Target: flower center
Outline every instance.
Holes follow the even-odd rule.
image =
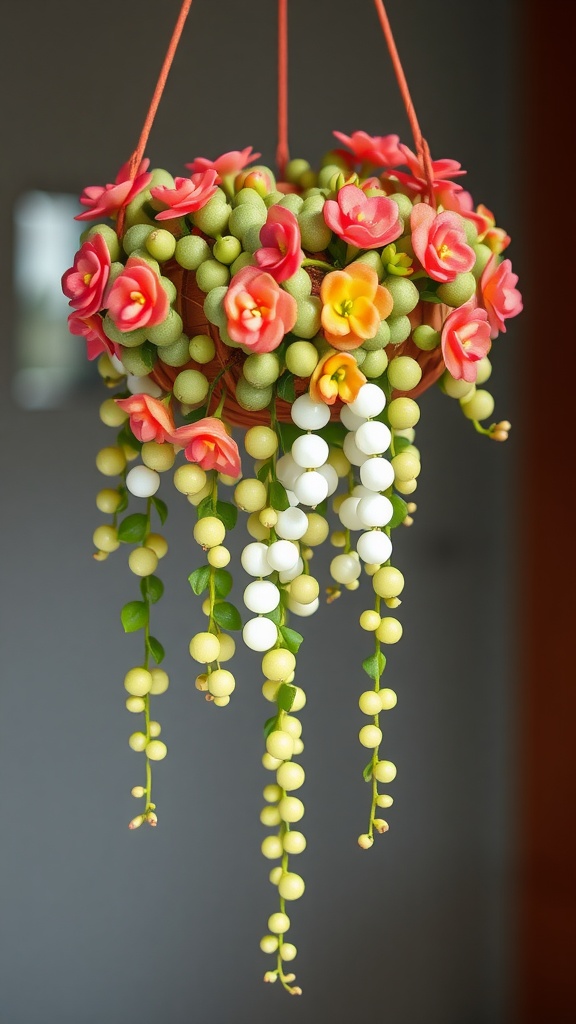
[[[353,310],[353,300],[349,299],[344,299],[340,304],[338,311],[342,317],[349,317]]]
[[[86,273],[83,277],[83,283],[87,286],[89,285],[93,275],[90,273]]]
[[[437,252],[440,259],[446,259],[450,254],[450,249],[446,243],[442,243],[438,249]]]
[[[130,298],[132,302],[135,302],[141,305],[144,305],[146,301],[145,296],[139,291],[134,291],[130,292]]]
[[[366,215],[361,211],[357,214],[356,218],[358,222],[362,222],[366,219]]]

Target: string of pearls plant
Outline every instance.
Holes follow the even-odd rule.
[[[281,183],[266,166],[247,167],[260,156],[247,149],[189,163],[190,176],[176,178],[143,162],[132,179],[124,166],[113,183],[84,190],[80,220],[99,220],[87,232],[62,285],[71,305],[70,330],[83,337],[106,385],[116,391],[101,404],[100,419],[117,433],[114,442],[97,453],[97,467],[109,482],[97,495],[98,510],[112,518],[94,530],[95,559],[102,561],[123,545],[132,545],[127,565],[140,582],[140,595],[121,609],[123,630],[143,633],[143,657],[124,675],[127,711],[144,717],[128,743],[146,759],[143,780],[131,793],[144,803],[129,828],[158,823],[152,796],[152,765],[168,753],[150,701],[168,689],[164,647],[151,631],[154,606],[165,590],[156,570],[168,547],[162,531],[169,508],[157,495],[162,476],[173,471],[174,486],[197,511],[193,534],[203,561],[188,575],[192,591],[202,599],[203,622],[188,642],[198,689],[213,707],[227,708],[237,685],[230,664],[240,630],[245,646],[262,656],[263,695],[272,708],[264,728],[263,767],[274,776],[264,789],[262,854],[274,863],[269,876],[279,895],[260,948],[275,959],[264,979],[300,994],[286,965],[296,957],[287,907],[302,896],[305,882],[290,861],[305,849],[301,723],[306,693],[296,682],[296,657],[304,637],[288,622],[309,617],[319,608],[322,588],[328,602],[359,587],[362,575],[371,579],[372,601],[360,616],[360,629],[372,635],[362,667],[370,682],[359,694],[359,707],[366,719],[358,739],[370,756],[362,772],[370,792],[367,822],[357,841],[366,850],[389,825],[380,814],[394,803],[386,788],[397,774],[383,747],[383,715],[396,705],[396,692],[383,683],[387,649],[401,640],[403,629],[398,614],[405,579],[393,556],[393,531],[413,523],[421,454],[415,444],[419,394],[437,380],[481,434],[502,442],[511,426],[505,421],[485,426],[495,402],[482,385],[490,378],[490,344],[522,306],[509,260],[500,256],[510,240],[485,207],[476,207],[454,178],[464,173],[454,160],[433,161],[431,184],[418,158],[394,136],[372,137],[357,131],[351,136],[335,133],[346,148],[330,152],[317,172],[304,160],[291,160]],[[226,533],[235,528],[239,510],[246,514],[249,539],[242,552],[244,615],[229,599],[233,581]],[[330,581],[320,581],[309,571],[314,549],[329,538],[337,551],[330,563]],[[246,427],[244,447],[255,468],[245,474],[230,424]],[[128,510],[133,497],[144,502],[144,510]],[[125,229],[113,229],[121,211]]]

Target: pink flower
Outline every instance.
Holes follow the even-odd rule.
[[[494,215],[488,208],[481,204],[477,206],[475,215],[476,221],[480,221],[478,239],[478,241],[488,246],[494,253],[499,254],[510,244],[511,239],[503,229],[497,227]]]
[[[230,437],[221,421],[214,417],[207,417],[193,424],[182,426],[175,431],[172,437],[173,442],[184,447],[184,453],[187,460],[196,463],[205,470],[215,470],[226,475],[236,477],[240,475],[241,465],[238,447],[235,441]]]
[[[84,317],[73,311],[68,318],[68,327],[71,334],[85,337],[87,346],[87,359],[93,360],[103,353],[117,354],[118,348],[104,333],[102,318],[97,313]]]
[[[438,214],[426,203],[418,203],[413,208],[411,214],[412,243],[414,251],[422,266],[430,277],[439,282],[449,282],[454,280],[457,274],[471,270],[475,262],[475,253],[467,243],[464,228],[460,217],[456,212],[446,211]]]
[[[404,154],[399,146],[399,136],[393,134],[380,137],[373,137],[362,131],[353,132],[350,137],[334,130],[333,135],[351,150],[357,161],[362,164],[368,163],[385,167],[395,167],[405,162]]]
[[[442,351],[445,364],[452,378],[461,379],[471,383],[475,381],[477,376],[477,361],[487,354],[491,347],[489,317],[484,309],[475,307],[474,299],[450,313],[444,322],[441,338]]]
[[[124,269],[115,280],[107,296],[108,312],[115,326],[122,331],[131,331],[141,327],[157,325],[165,320],[169,310],[169,301],[157,275],[147,262],[139,257],[130,256]]]
[[[92,186],[85,188],[79,201],[84,206],[89,207],[86,211],[76,216],[76,220],[84,220],[97,219],[101,217],[114,217],[121,208],[127,206],[137,194],[146,189],[152,178],[151,173],[146,173],[150,161],[144,158],[139,167],[136,177],[132,181],[128,176],[129,163],[125,163],[119,171],[114,183],[103,186]]]
[[[159,186],[151,189],[152,196],[166,205],[168,209],[164,210],[156,215],[155,219],[159,221],[173,219],[192,213],[204,207],[217,191],[216,179],[217,175],[215,170],[211,169],[205,171],[192,174],[189,178],[175,177],[175,188],[171,189],[166,186]]]
[[[120,408],[130,415],[130,428],[137,439],[142,442],[154,441],[160,443],[173,441],[176,430],[171,411],[163,402],[146,394],[136,394],[124,399],[114,399]]]
[[[277,282],[281,282],[293,276],[300,267],[304,256],[301,246],[301,238],[297,217],[289,210],[274,204],[268,211],[266,222],[260,232],[260,238],[263,248],[255,251],[254,256],[259,267],[267,271]]]
[[[399,217],[397,204],[385,196],[367,197],[359,186],[350,183],[339,190],[336,201],[330,200],[326,201],[323,209],[325,222],[337,235],[349,244],[359,248],[370,249],[385,245],[393,241],[402,234],[402,226]]]
[[[245,267],[234,276],[224,298],[224,307],[227,318],[227,331],[232,339],[255,353],[269,352],[278,347],[286,333],[291,330],[297,320],[297,303],[293,297],[281,289],[272,276],[256,267]]]
[[[480,279],[480,291],[483,304],[487,312],[491,330],[491,339],[495,338],[499,332],[506,333],[505,320],[519,314],[523,308],[522,298],[520,292],[515,286],[519,277],[511,271],[511,262],[508,258],[497,264],[497,258],[494,254],[488,262]]]
[[[195,173],[210,169],[214,169],[217,173],[216,183],[220,183],[224,177],[235,175],[250,163],[259,158],[261,154],[252,152],[252,147],[248,147],[241,151],[231,151],[224,154],[219,157],[214,161],[200,157],[195,159],[192,163],[186,164],[186,167]]]
[[[73,267],[66,271],[62,278],[62,289],[64,293],[70,300],[70,304],[81,316],[88,317],[98,312],[102,307],[103,294],[107,284],[110,270],[110,258],[109,251],[101,234],[96,234],[83,244],[74,259]]]

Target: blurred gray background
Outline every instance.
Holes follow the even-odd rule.
[[[141,781],[142,761],[126,744],[135,719],[124,710],[123,674],[140,656],[140,635],[122,635],[118,608],[136,595],[124,548],[102,565],[92,562],[91,532],[101,519],[93,499],[102,484],[93,457],[112,434],[98,420],[99,386],[80,389],[55,411],[23,411],[13,400],[12,210],[20,195],[33,188],[78,194],[85,185],[110,181],[134,147],[177,11],[176,0],[99,0],[98,6],[62,2],[3,5],[2,216],[2,522],[0,780],[0,1023],[12,1024],[258,1024],[263,1021],[342,1024],[371,1017],[393,1024],[506,1024],[511,1018],[515,760],[514,539],[512,529],[518,434],[501,447],[478,438],[455,404],[435,390],[424,399],[419,443],[423,459],[416,524],[396,541],[396,561],[408,580],[401,610],[406,637],[390,655],[385,681],[399,693],[398,707],[386,717],[386,754],[399,765],[389,831],[365,854],[355,844],[368,814],[356,696],[365,688],[360,663],[371,643],[354,623],[370,599],[366,585],[305,621],[298,679],[309,694],[303,717],[307,851],[299,860],[308,888],[291,913],[299,955],[293,966],[305,994],[297,1001],[260,981],[270,962],[257,945],[276,902],[260,847],[261,789],[271,778],[261,767],[262,723],[271,708],[261,697],[259,656],[243,651],[235,660],[238,688],[228,709],[208,707],[195,689],[187,644],[204,620],[185,578],[200,561],[191,533],[195,515],[166,479],[160,494],[170,501],[169,554],[161,566],[167,594],[155,611],[155,632],[167,648],[172,687],[156,704],[170,756],[154,769],[160,827],[131,833],[125,827],[136,808],[129,789]],[[514,2],[486,0],[481,4],[390,2],[389,11],[423,130],[435,157],[454,157],[469,171],[465,184],[511,233],[514,268],[523,269],[514,193],[517,50]],[[275,148],[275,5],[272,0],[195,0],[149,145],[151,163],[181,174],[186,160],[252,144],[272,164]],[[332,144],[331,130],[410,134],[371,2],[291,0],[290,153],[316,161]],[[494,345],[496,416],[514,418],[513,352],[523,332],[521,321]],[[329,551],[315,556],[314,567],[326,583]]]

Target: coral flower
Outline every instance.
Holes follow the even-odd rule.
[[[224,308],[227,318],[227,331],[231,338],[252,352],[258,353],[269,352],[278,347],[286,333],[291,330],[297,320],[297,303],[293,297],[281,289],[272,276],[256,267],[249,267],[242,268],[233,278],[224,299]]]
[[[336,201],[330,200],[326,201],[323,209],[325,222],[336,234],[350,245],[365,249],[377,248],[397,239],[402,234],[402,226],[399,217],[397,204],[385,196],[367,197],[360,187],[350,183],[339,190]]]
[[[355,262],[342,271],[335,271],[327,274],[322,283],[320,293],[323,304],[321,319],[326,339],[338,351],[350,351],[356,349],[366,340],[375,336],[381,320],[388,316],[392,310],[393,302],[389,291],[379,284],[376,272],[365,264],[360,262]]]
[[[486,355],[491,348],[489,317],[484,309],[475,307],[474,299],[450,313],[444,322],[441,338],[442,351],[445,364],[452,378],[461,379],[471,383],[475,381],[477,376],[477,361]]]
[[[154,441],[160,443],[172,441],[176,430],[171,411],[163,402],[146,394],[134,394],[128,398],[115,400],[117,405],[130,415],[130,428],[137,439],[142,442]]]
[[[278,283],[286,280],[295,274],[300,267],[304,256],[301,246],[300,230],[296,216],[289,210],[274,204],[268,211],[266,222],[260,232],[260,238],[263,248],[255,251],[254,256],[259,267],[269,273]]]
[[[458,274],[471,270],[475,262],[475,253],[467,243],[461,217],[455,212],[447,211],[437,214],[428,204],[418,203],[413,208],[411,214],[412,242],[415,253],[427,274],[438,282],[452,282]]]
[[[344,352],[337,352],[327,354],[317,365],[310,379],[309,393],[313,401],[322,402],[328,405],[333,405],[337,398],[348,404],[355,400],[362,385],[366,383],[366,378],[360,370],[354,357]]]
[[[117,328],[122,331],[130,331],[143,327],[156,325],[164,321],[169,311],[169,301],[158,276],[147,262],[139,257],[130,256],[124,269],[114,281],[107,297],[109,315]]]
[[[481,204],[477,206],[475,216],[481,223],[479,230],[478,241],[486,245],[496,254],[500,254],[509,245],[511,240],[504,230],[497,227],[494,215],[488,208]]]
[[[151,195],[169,208],[155,215],[157,221],[173,219],[195,212],[204,207],[217,191],[217,172],[213,169],[209,169],[202,172],[194,173],[188,178],[176,177],[174,190],[164,185],[151,189]]]
[[[110,258],[109,251],[101,234],[96,234],[83,244],[75,257],[73,267],[66,271],[62,278],[62,289],[64,293],[70,300],[69,305],[81,316],[86,318],[98,312],[102,307],[103,294],[107,284],[110,270]]]
[[[103,353],[118,354],[118,347],[104,334],[102,317],[96,313],[85,317],[73,311],[68,318],[68,327],[71,334],[85,337],[87,349],[87,358],[92,361]]]
[[[88,207],[86,211],[76,216],[76,220],[87,220],[105,217],[114,218],[119,210],[128,205],[137,194],[146,189],[152,178],[151,173],[146,173],[149,165],[149,159],[145,159],[141,162],[134,180],[130,179],[128,174],[129,166],[128,162],[124,164],[118,173],[114,183],[103,186],[92,186],[85,188],[79,200],[82,205]]]
[[[487,312],[491,330],[491,339],[495,338],[500,331],[506,333],[505,320],[519,314],[522,310],[523,306],[521,294],[515,286],[519,277],[511,271],[511,261],[507,259],[498,264],[496,255],[492,255],[482,274],[480,281],[480,291],[483,304]]]
[[[376,166],[392,168],[405,163],[404,153],[399,146],[399,136],[392,134],[381,137],[370,136],[365,131],[357,131],[348,136],[340,132],[334,131],[333,135],[341,142],[349,148],[357,161],[362,164],[370,163]]]
[[[182,426],[175,431],[171,438],[175,443],[184,447],[184,453],[187,460],[196,463],[204,470],[215,470],[226,475],[236,477],[240,475],[241,469],[240,454],[236,443],[227,432],[222,422],[214,417],[207,417],[193,424]]]
[[[450,196],[461,191],[463,187],[450,179],[467,173],[457,161],[447,158],[431,161],[434,194],[438,203],[447,208]],[[411,174],[394,170],[393,174],[385,174],[384,177],[400,182],[411,196],[428,193],[428,188],[423,161],[406,146],[400,143],[400,148],[404,155],[404,161],[410,169]]]
[[[216,182],[220,183],[223,178],[238,174],[242,169],[259,158],[261,154],[252,152],[252,147],[248,147],[241,151],[230,151],[222,155],[213,161],[206,158],[199,157],[185,166],[195,173],[210,169],[214,169],[217,174]]]

